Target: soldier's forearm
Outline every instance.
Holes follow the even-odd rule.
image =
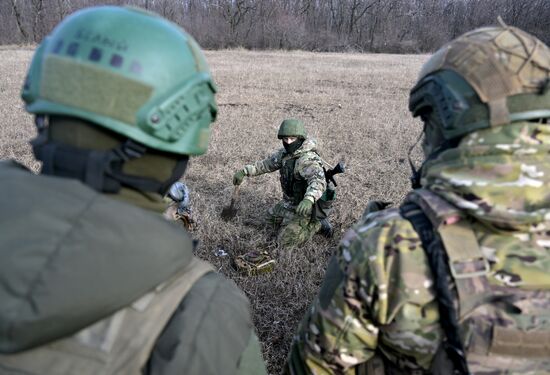
[[[255,176],[257,175],[255,166],[253,165],[246,165],[243,167],[243,171],[244,171],[246,176],[250,177]]]
[[[253,164],[248,164],[243,168],[248,176],[253,177],[251,176],[256,176],[267,173],[273,172],[279,169],[280,165],[277,162],[277,158],[273,156],[264,160],[258,161]]]
[[[303,197],[309,199],[314,203],[319,199],[320,199],[326,189],[326,183],[317,181],[315,181],[311,183],[310,182]]]
[[[252,177],[260,175],[267,173],[267,170],[257,163],[256,163],[252,165],[246,165],[243,169],[248,177]]]

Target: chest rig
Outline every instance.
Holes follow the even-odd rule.
[[[282,166],[280,170],[280,183],[285,197],[289,198],[292,203],[296,206],[302,200],[306,192],[308,185],[307,181],[298,174],[300,173],[295,173],[296,162],[299,156],[285,155],[282,160]]]

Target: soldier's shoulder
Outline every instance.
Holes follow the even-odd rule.
[[[392,233],[403,231],[413,230],[412,226],[409,221],[403,218],[398,208],[389,208],[382,210],[365,214],[364,214],[353,227],[354,231],[358,234],[359,237],[368,237],[382,230],[388,231]]]
[[[279,165],[282,161],[286,154],[284,148],[282,148],[274,151],[270,154],[264,159],[262,159],[258,162],[263,164],[267,163],[270,165]]]
[[[349,279],[358,280],[367,287],[367,294],[371,296],[373,303],[373,313],[377,320],[384,324],[392,320],[404,304],[409,303],[422,306],[433,300],[431,274],[425,253],[422,247],[421,240],[409,221],[403,218],[397,208],[392,208],[370,214],[363,218],[348,231],[342,241],[338,252],[340,267]],[[373,292],[379,290],[378,294]]]
[[[409,221],[403,218],[400,213],[398,208],[391,208],[380,211],[371,213],[361,218],[344,236],[341,242],[341,247],[345,250],[342,254],[347,261],[356,262],[376,261],[380,263],[387,263],[389,258],[398,257],[408,257],[413,252],[421,248],[421,242],[416,232]],[[422,249],[419,253],[423,253]]]
[[[318,165],[322,167],[323,163],[321,158],[319,154],[314,150],[309,150],[303,152],[298,156],[297,161],[298,164],[302,164],[311,165],[311,164]]]
[[[311,150],[304,151],[300,156],[301,158],[306,157],[316,158],[320,158],[319,152],[315,149],[311,149]]]
[[[279,160],[280,161],[286,154],[286,152],[284,148],[279,148],[281,149],[278,149],[271,154],[270,158],[274,160],[275,159]]]

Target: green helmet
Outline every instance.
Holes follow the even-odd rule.
[[[550,118],[550,49],[538,39],[514,27],[503,26],[482,28],[467,33],[446,45],[436,52],[422,68],[418,82],[411,91],[409,105],[409,109],[415,117],[421,115],[425,121],[436,123],[444,140],[456,139],[476,130],[503,125],[518,121],[546,118]]]
[[[307,136],[303,122],[297,119],[285,119],[281,124],[278,131],[278,139],[282,139],[284,137],[296,137],[302,139],[308,138]]]
[[[59,24],[37,49],[32,61],[22,93],[28,112],[39,115],[65,115],[84,119],[127,137],[153,149],[179,154],[197,155],[206,152],[210,133],[210,123],[215,120],[217,109],[214,96],[216,90],[204,56],[195,40],[176,25],[154,14],[137,9],[106,6],[85,9],[74,13]]]

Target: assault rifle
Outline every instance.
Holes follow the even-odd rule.
[[[327,170],[323,168],[325,176],[325,178],[327,183],[331,182],[335,185],[333,186],[338,186],[334,178],[334,176],[341,173],[345,173],[345,166],[344,162],[340,161],[333,169]]]

